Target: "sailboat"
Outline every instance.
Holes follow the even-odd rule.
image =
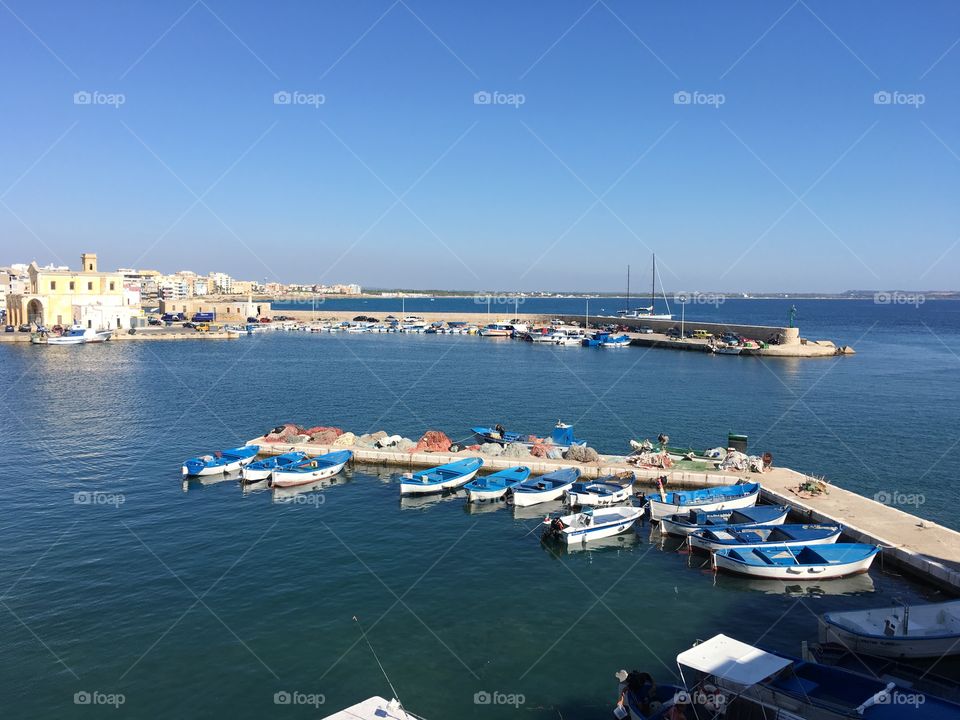
[[[618,316],[623,318],[634,319],[667,320],[673,320],[673,315],[669,313],[655,314],[656,283],[657,275],[655,254],[653,254],[652,277],[650,300],[650,305],[647,307],[639,307],[632,310],[629,307],[629,265],[628,268],[627,309],[618,311]],[[664,294],[664,301],[666,305],[666,298]],[[670,310],[668,304],[666,309]]]

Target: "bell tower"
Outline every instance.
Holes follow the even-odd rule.
[[[81,256],[82,272],[97,272],[97,255],[94,253],[83,253]]]

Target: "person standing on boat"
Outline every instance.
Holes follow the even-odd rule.
[[[496,433],[498,434],[502,440],[505,436],[506,431],[503,425],[499,423],[497,423],[494,428]]]

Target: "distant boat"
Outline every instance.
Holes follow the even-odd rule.
[[[793,547],[781,546],[739,549],[734,548],[718,550],[712,556],[716,568],[743,575],[761,578],[773,578],[783,580],[816,580],[848,576],[868,571],[880,547],[876,545],[853,543],[840,543],[831,545]]]
[[[663,500],[656,494],[648,496],[648,504],[651,520],[658,521],[665,517],[693,509],[708,511],[751,507],[756,504],[760,491],[760,483],[745,483],[733,485],[716,487],[697,490],[664,492]]]
[[[401,495],[418,495],[439,493],[460,487],[471,481],[483,464],[483,460],[479,458],[468,458],[407,475],[401,480],[400,487]]]
[[[508,337],[513,333],[513,329],[510,324],[500,323],[492,323],[485,326],[479,330],[479,335],[486,337]]]
[[[631,339],[627,334],[616,336],[609,336],[599,341],[599,346],[605,348],[615,348],[626,347],[631,344]]]
[[[311,483],[337,475],[352,457],[352,452],[348,450],[342,450],[306,458],[298,463],[274,470],[271,479],[271,486],[280,488],[292,487]]]
[[[729,510],[720,510],[708,512],[692,509],[687,512],[663,517],[660,521],[660,533],[665,534],[686,536],[703,529],[726,528],[744,528],[760,525],[768,526],[784,524],[789,512],[788,506],[758,505],[753,507]]]
[[[636,477],[634,473],[629,471],[620,474],[601,477],[591,481],[575,483],[567,492],[567,501],[570,506],[585,506],[596,507],[607,506],[626,501],[631,498]]]
[[[564,468],[541,476],[527,479],[513,488],[512,501],[515,506],[523,507],[560,499],[579,477],[580,471],[575,468]]]
[[[306,453],[299,452],[292,452],[270,457],[251,463],[242,469],[242,479],[247,483],[257,482],[269,479],[275,470],[299,463],[306,458]]]
[[[828,642],[839,643],[850,652],[889,658],[939,658],[950,655],[960,655],[960,599],[938,603],[912,605],[900,604],[865,610],[827,613],[819,617],[819,640],[823,643]]]
[[[211,454],[201,456],[185,461],[182,467],[182,475],[186,477],[194,477],[223,474],[236,471],[253,462],[259,451],[259,446],[251,445],[216,452]]]
[[[722,527],[700,530],[688,536],[690,548],[709,552],[732,547],[740,548],[772,546],[795,547],[836,543],[842,533],[842,527],[838,525],[799,525],[788,525],[755,526],[747,528],[738,528]]]
[[[740,346],[728,345],[723,345],[717,346],[713,349],[714,354],[729,355],[737,355],[741,354],[742,349]]]
[[[500,499],[515,486],[529,477],[530,473],[530,468],[523,466],[515,466],[484,477],[476,478],[464,486],[467,493],[468,502],[488,501]]]
[[[531,435],[524,435],[516,432],[500,431],[495,428],[478,426],[471,429],[480,443],[494,443],[503,445],[518,444],[530,447],[536,444],[549,444],[566,451],[571,445],[585,445],[586,441],[575,438],[573,426],[562,422],[558,422],[552,432],[548,442],[541,438]]]
[[[84,344],[104,342],[108,340],[112,337],[112,331],[96,331],[90,328],[84,328],[75,326],[62,335],[47,335],[46,340],[46,344],[51,345],[67,345]]]
[[[556,517],[548,517],[543,522],[545,527],[544,534],[545,539],[558,539],[569,545],[583,543],[613,536],[630,531],[643,512],[642,508],[630,506],[620,506],[597,509],[588,509],[577,513]]]

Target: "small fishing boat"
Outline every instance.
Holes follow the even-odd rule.
[[[479,330],[479,335],[486,337],[509,337],[513,331],[511,324],[501,323],[490,323]]]
[[[594,507],[607,506],[626,501],[632,496],[635,477],[633,472],[627,471],[617,475],[605,476],[592,481],[575,483],[567,492],[567,501],[570,506],[590,506]]]
[[[484,463],[481,458],[468,458],[418,472],[405,474],[400,484],[401,495],[417,495],[439,493],[461,487],[472,480]]]
[[[79,326],[74,326],[69,330],[61,335],[49,334],[46,337],[46,344],[51,345],[69,345],[84,344],[104,342],[108,340],[112,337],[112,331],[97,331],[90,328],[83,328]]]
[[[709,529],[702,529],[688,536],[689,546],[693,549],[710,552],[726,548],[736,547],[740,548],[769,546],[796,547],[814,545],[826,545],[836,543],[842,532],[842,526],[836,525],[797,524],[791,525],[753,526],[748,528],[720,527]]]
[[[548,444],[564,451],[573,445],[585,445],[587,441],[574,438],[574,426],[558,421],[551,434],[549,440],[532,435],[527,435],[507,431],[499,426],[493,428],[479,426],[471,428],[479,443],[496,443],[501,445],[518,444],[530,447],[536,444]]]
[[[685,491],[661,492],[661,496],[653,495],[649,496],[647,505],[651,520],[658,521],[667,516],[685,512],[691,509],[707,511],[753,507],[759,498],[760,483],[743,483],[732,485]]]
[[[688,702],[712,695],[724,700],[723,705],[735,700],[742,710],[738,717],[816,720],[841,720],[849,718],[868,720],[944,720],[960,717],[960,704],[923,692],[891,675],[875,676],[766,651],[723,635],[717,635],[679,654],[676,659],[682,677],[692,682],[687,688]],[[716,711],[696,717],[718,717]]]
[[[395,699],[388,701],[380,696],[374,696],[338,712],[324,717],[320,720],[422,720],[416,716],[404,710],[400,702]],[[291,694],[284,692],[279,694],[288,696]],[[289,703],[290,699],[284,702]]]
[[[784,524],[790,510],[787,506],[765,505],[758,505],[753,507],[731,510],[722,510],[706,512],[694,509],[684,513],[664,517],[660,521],[660,532],[668,535],[686,536],[703,529],[724,528],[743,528],[760,525],[768,526]]]
[[[554,344],[561,346],[582,346],[584,335],[581,333],[573,331],[559,330],[551,334]]]
[[[603,331],[597,331],[592,334],[592,336],[585,336],[582,341],[582,345],[586,347],[600,347],[603,340],[609,337],[610,333]]]
[[[547,517],[543,522],[544,527],[543,538],[560,540],[568,545],[584,543],[594,540],[611,537],[631,530],[643,512],[642,508],[630,506],[621,506],[598,509],[587,509],[581,512],[557,517]]]
[[[826,613],[819,617],[819,640],[823,643],[830,642],[839,643],[851,652],[889,658],[939,658],[949,655],[960,655],[960,599],[946,602],[916,605],[898,604],[892,606],[856,611]]]
[[[741,354],[742,347],[735,345],[719,345],[713,348],[713,353],[721,355],[737,355]]]
[[[476,478],[464,486],[467,493],[468,502],[478,502],[496,500],[500,499],[514,487],[529,477],[530,473],[530,468],[523,466],[515,466],[484,477]]]
[[[626,720],[650,720],[663,718],[678,699],[686,695],[686,691],[680,686],[662,683],[654,683],[649,673],[643,673],[635,670],[628,673],[626,670],[620,670],[615,676],[619,682],[619,700],[613,712],[615,718]]]
[[[847,576],[865,572],[869,569],[875,557],[880,551],[880,546],[856,543],[838,543],[829,545],[791,547],[782,545],[769,547],[727,548],[716,551],[712,556],[714,567],[738,574],[754,577],[793,580],[807,579],[816,580]]]
[[[599,346],[605,348],[617,348],[630,346],[631,339],[627,334],[617,336],[608,336],[600,341],[599,342]]]
[[[259,447],[255,445],[250,445],[221,451],[187,460],[182,466],[182,475],[186,477],[196,477],[212,475],[220,475],[231,472],[238,471],[243,467],[253,462],[259,451]]]
[[[275,470],[284,468],[288,466],[298,464],[307,457],[305,453],[301,452],[291,452],[266,458],[254,462],[242,468],[242,477],[243,481],[248,483],[257,482],[269,479]]]
[[[307,484],[332,477],[338,474],[352,457],[352,451],[346,450],[340,450],[313,457],[308,457],[298,463],[275,469],[272,474],[271,485],[278,488],[290,487]]]
[[[515,486],[512,490],[512,500],[514,505],[521,507],[529,506],[561,498],[579,477],[580,471],[575,468],[565,468],[537,477],[529,478]]]

